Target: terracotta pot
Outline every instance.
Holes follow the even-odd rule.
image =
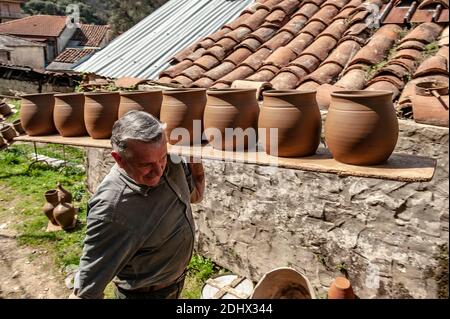
[[[59,94],[55,95],[54,122],[57,130],[62,137],[71,137],[86,136],[87,133],[84,121],[84,108],[85,98],[82,93],[70,93],[66,94]]]
[[[22,126],[21,121],[22,120],[18,119],[13,122],[13,124],[14,128],[19,135],[25,134],[25,131]]]
[[[258,128],[266,130],[265,145],[265,149],[268,154],[283,157],[294,157],[309,156],[315,154],[320,143],[321,131],[321,115],[316,100],[316,91],[310,91],[286,90],[282,91],[272,90],[263,93],[264,98],[263,103],[259,117]],[[271,136],[271,129],[277,129],[277,138]]]
[[[52,224],[57,225],[58,225],[54,217],[54,210],[59,204],[58,194],[57,190],[50,190],[46,192],[45,191],[44,197],[45,195],[46,203],[44,204],[43,211],[44,213],[51,222]]]
[[[256,98],[256,89],[218,89],[207,91],[207,103],[204,116],[205,133],[206,137],[213,147],[220,150],[239,151],[245,150],[254,147],[257,142],[257,132],[259,111],[259,107]],[[241,131],[241,134],[229,133],[234,131],[235,132]],[[247,131],[250,135],[245,134]]]
[[[1,136],[0,138],[0,150],[2,150],[6,148],[7,146],[7,145],[3,138]]]
[[[348,164],[357,165],[375,165],[380,164],[388,160],[396,145],[398,137],[398,122],[392,101],[392,92],[388,91],[340,91],[331,93],[332,98],[326,120],[325,125],[325,137],[326,143],[336,161]]]
[[[426,82],[417,83],[415,87],[415,94],[411,98],[414,120],[419,123],[441,126],[448,127],[449,125],[449,99],[448,84],[443,82],[432,81]]]
[[[12,113],[12,109],[11,108],[7,103],[4,102],[0,104],[0,114],[4,116],[8,116],[9,115]]]
[[[355,299],[356,297],[353,291],[350,281],[344,277],[337,277],[333,282],[330,287],[328,293],[328,299]]]
[[[117,120],[119,103],[120,103],[120,95],[116,92],[96,92],[94,93],[85,93],[85,100],[84,115],[86,130],[91,137],[95,139],[106,139],[111,137],[112,127]]]
[[[167,90],[163,92],[163,97],[160,118],[162,122],[167,124],[166,135],[170,144],[187,145],[200,144],[203,130],[203,125],[202,121],[206,102],[206,90],[199,88],[193,88],[189,89],[183,89]],[[189,134],[189,136],[182,136],[178,135],[178,131],[173,131],[178,128],[184,128]],[[194,131],[194,119],[199,124]]]
[[[55,103],[54,94],[50,93],[46,93],[42,94],[32,94],[23,96],[21,106],[20,117],[22,125],[27,134],[31,136],[38,136],[55,134],[56,130],[53,119],[54,103]]]
[[[58,182],[57,185],[58,197],[60,201],[64,196],[66,204],[67,203],[72,203],[73,197],[71,193],[64,188],[60,182]]]
[[[64,196],[60,197],[60,202],[58,206],[56,206],[53,212],[54,218],[59,225],[64,229],[68,229],[73,228],[75,219],[75,211],[74,207],[70,204],[66,202],[66,200]]]
[[[17,134],[13,127],[9,125],[4,125],[0,130],[0,134],[6,141],[11,142],[17,135]]]
[[[156,91],[140,92],[120,92],[121,97],[118,114],[118,118],[122,117],[128,112],[132,110],[144,111],[154,116],[159,119],[163,96],[162,94],[162,90],[154,90]]]

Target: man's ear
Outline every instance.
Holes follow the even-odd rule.
[[[116,151],[113,150],[111,153],[111,155],[119,166],[119,167],[123,168],[123,159],[120,154]]]

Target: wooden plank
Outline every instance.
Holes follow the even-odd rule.
[[[268,155],[263,151],[234,152],[217,150],[208,145],[186,146],[168,145],[168,153],[177,155],[230,162],[243,163],[308,171],[337,174],[343,176],[352,176],[400,181],[407,182],[423,182],[430,181],[434,176],[437,160],[420,156],[394,153],[386,163],[382,165],[372,166],[359,166],[343,164],[334,160],[328,150],[324,148],[319,148],[317,154],[313,156],[300,158],[283,158]],[[107,149],[111,148],[111,144],[109,139],[98,140],[87,137],[83,137],[65,138],[58,135],[51,136],[42,136],[38,137],[22,136],[15,138],[15,141],[61,144],[86,147],[106,148]]]

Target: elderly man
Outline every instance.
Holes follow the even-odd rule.
[[[146,112],[130,111],[114,124],[111,140],[113,150],[111,154],[116,163],[100,185],[88,205],[87,232],[79,268],[75,278],[75,288],[71,298],[103,298],[104,289],[112,279],[115,284],[115,293],[117,298],[126,299],[173,299],[178,298],[184,283],[185,270],[192,255],[194,243],[194,224],[190,204],[201,201],[205,186],[203,167],[201,163],[185,163],[180,157],[167,154],[167,145],[163,124]]]

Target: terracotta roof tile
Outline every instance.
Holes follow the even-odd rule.
[[[358,42],[351,40],[347,40],[347,41],[340,43],[336,48],[325,60],[322,64],[330,63],[334,63],[340,65],[343,70],[346,66],[353,57],[361,48],[360,44]]]
[[[259,28],[258,29],[247,36],[246,39],[250,38],[254,38],[258,40],[260,43],[260,44],[265,42],[267,41],[275,35],[277,31],[277,28],[265,26],[263,26]]]
[[[228,74],[217,81],[217,83],[227,84],[229,86],[234,81],[240,79],[244,79],[254,73],[254,70],[247,65],[241,65]]]
[[[285,46],[289,48],[298,55],[300,55],[303,51],[306,48],[313,42],[314,38],[313,36],[308,33],[303,32],[299,35],[289,43]]]
[[[192,62],[201,57],[206,51],[207,50],[201,47],[200,47],[193,52],[184,58],[191,61],[193,61]]]
[[[308,20],[308,18],[298,15],[300,16],[293,17],[288,23],[284,25],[281,29],[290,33],[294,36],[298,34],[298,33],[306,24]]]
[[[198,46],[204,49],[207,49],[215,45],[216,42],[213,40],[208,38],[206,39],[205,39],[198,43]]]
[[[401,27],[394,25],[385,25],[376,32],[370,40],[370,42],[359,51],[355,56],[350,63],[350,65],[358,63],[364,63],[369,65],[381,62],[388,51],[394,45],[395,41],[399,39],[400,35]]]
[[[0,24],[0,33],[21,36],[57,37],[61,34],[66,27],[66,23],[67,17],[63,16],[41,15],[33,15],[20,19],[14,20]]]
[[[196,42],[179,52],[175,55],[172,58],[173,61],[179,63],[183,60],[188,56],[194,52],[197,49],[199,42],[200,41]]]
[[[274,10],[280,9],[284,11],[286,15],[290,15],[295,12],[299,5],[301,1],[297,0],[285,0],[273,7],[273,11]]]
[[[222,28],[214,33],[206,37],[205,39],[209,39],[215,42],[216,42],[219,40],[224,36],[231,31],[232,31],[232,29],[225,27]]]
[[[186,69],[193,65],[193,62],[189,60],[185,60],[171,67],[160,73],[160,77],[164,76],[172,78],[174,77]]]
[[[203,76],[204,72],[205,72],[206,68],[202,68],[201,66],[197,65],[193,65],[182,72],[181,75],[183,75],[194,81],[198,79]]]
[[[255,38],[247,38],[240,44],[235,48],[238,49],[244,47],[249,49],[253,52],[257,52],[255,51],[261,46],[262,42]]]
[[[107,34],[110,29],[109,25],[97,25],[81,24],[73,36],[71,40],[80,41],[80,46],[97,47],[101,47],[102,43],[107,35]]]
[[[246,78],[247,80],[258,81],[269,81],[280,71],[276,66],[270,65],[265,65],[267,66],[262,66],[258,71],[258,72]]]
[[[291,61],[297,57],[296,53],[286,46],[282,47],[280,47],[273,52],[264,62],[264,64],[268,64],[278,66],[276,67],[280,68],[286,65]]]
[[[307,20],[312,17],[315,13],[319,11],[320,7],[321,6],[314,3],[303,3],[303,4],[293,15],[293,17],[298,17],[298,16],[306,18]]]
[[[263,64],[263,63],[269,56],[273,51],[267,48],[262,47],[264,48],[261,48],[243,61],[242,64],[251,68],[255,71],[257,71]]]
[[[184,87],[190,87],[193,82],[189,77],[182,75],[178,75],[178,76],[173,79],[172,79],[171,83],[176,83],[182,85]]]
[[[215,81],[216,81],[223,77],[235,69],[235,67],[234,63],[229,62],[225,61],[218,66],[210,70],[204,74],[207,77]]]
[[[436,54],[436,55],[429,58],[423,61],[417,69],[414,74],[414,78],[421,77],[426,75],[437,74],[449,75],[448,61],[449,59],[449,47],[442,47]]]
[[[269,15],[269,11],[264,9],[259,9],[254,13],[252,14],[240,23],[238,27],[242,27],[244,26],[249,28],[254,31],[255,30],[261,25],[262,25],[268,15]],[[237,30],[237,27],[233,28]]]
[[[319,36],[327,35],[332,37],[337,41],[339,41],[342,37],[348,26],[343,18],[338,20],[334,20]]]
[[[271,83],[275,89],[295,89],[298,85],[301,79],[307,75],[306,71],[302,68],[294,65],[289,66],[284,68],[271,80]]]
[[[290,65],[293,65],[298,66],[302,68],[309,73],[313,72],[320,64],[320,59],[314,56],[310,55],[303,55],[291,62]]]
[[[332,37],[327,35],[322,35],[324,36],[321,36],[303,51],[301,55],[308,55],[315,56],[318,60],[323,61],[328,55],[330,51],[335,47],[337,43],[336,39]]]
[[[205,51],[204,55],[210,55],[214,56],[217,60],[221,61],[226,57],[227,53],[227,51],[230,51],[234,42],[233,40],[229,39],[223,39],[221,41],[224,46],[216,45],[210,48],[206,51]],[[231,48],[227,50],[227,45]]]
[[[322,22],[318,21],[311,21],[313,22],[309,22],[301,31],[303,33],[307,33],[314,37],[317,37],[322,31],[326,29],[327,25]]]
[[[98,50],[94,49],[85,49],[69,48],[67,49],[66,49],[62,52],[55,58],[54,62],[69,63],[73,63],[77,62],[81,59],[95,53]]]
[[[203,70],[209,70],[220,64],[220,61],[215,56],[208,54],[206,54],[201,57],[194,62],[194,65],[200,66]]]
[[[274,50],[281,46],[283,46],[290,42],[294,37],[291,33],[286,31],[283,31],[277,34],[268,41],[261,46],[269,49]]]
[[[238,65],[253,53],[252,50],[249,49],[245,47],[241,47],[235,51],[224,60],[225,61],[232,62],[234,65]]]
[[[429,43],[434,41],[439,35],[442,32],[443,28],[437,24],[433,23],[429,22],[431,23],[424,23],[420,25],[413,29],[413,31],[408,33],[401,41],[401,43],[407,42],[407,41],[411,40],[418,41],[424,43]]]
[[[323,23],[324,25],[328,25],[339,12],[339,9],[337,8],[333,5],[325,5],[327,6],[321,8],[318,12],[311,17],[310,22],[314,21],[318,21]]]
[[[422,55],[420,51],[422,49],[400,49],[400,51],[397,47],[397,52],[391,57],[394,59],[404,58],[414,60],[418,60],[420,59]]]
[[[359,90],[363,89],[366,85],[366,81],[365,76],[366,72],[362,69],[353,69],[346,73],[346,74],[342,76],[340,80],[336,82],[336,86],[351,90]]]
[[[194,82],[191,86],[194,87],[203,88],[207,88],[211,87],[214,84],[214,80],[209,79],[211,78],[204,77]]]

